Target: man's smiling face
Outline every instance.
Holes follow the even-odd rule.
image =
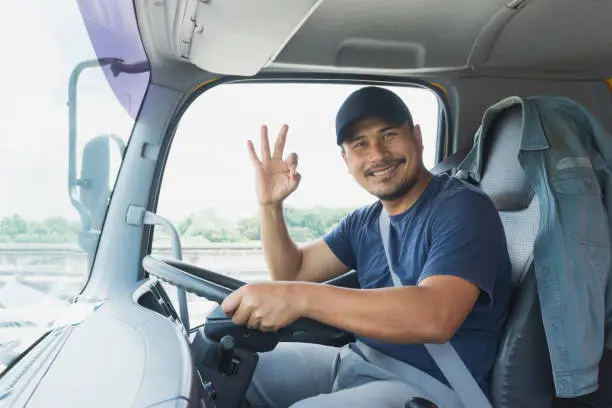
[[[422,158],[423,147],[420,129],[418,125],[411,129],[409,123],[399,124],[392,123],[387,120],[376,117],[366,117],[358,120],[344,130],[345,139],[342,144],[343,150],[342,156],[350,172],[358,183],[367,191],[384,201],[396,200],[406,195],[415,184],[423,167]]]

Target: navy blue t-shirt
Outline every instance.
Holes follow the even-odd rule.
[[[416,203],[406,212],[391,217],[389,248],[394,271],[405,285],[416,285],[424,278],[435,275],[451,275],[460,277],[478,286],[481,294],[473,310],[450,341],[485,393],[489,395],[489,378],[506,318],[511,290],[511,269],[504,231],[498,213],[491,200],[480,189],[444,174],[434,177]],[[361,288],[366,289],[393,286],[381,237],[378,221],[382,203],[377,202],[348,214],[324,239],[332,251],[347,267],[357,270]],[[423,345],[401,345],[360,337],[364,343],[426,372],[443,382],[449,384]]]

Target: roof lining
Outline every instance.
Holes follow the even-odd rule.
[[[372,66],[353,67],[360,61],[352,59],[344,66],[339,66],[335,58],[329,60],[316,58],[317,50],[307,49],[313,54],[298,61],[277,60],[270,63],[260,72],[264,73],[326,73],[344,75],[376,75],[380,76],[422,78],[493,77],[523,79],[548,79],[564,81],[604,80],[612,77],[612,64],[603,63],[612,59],[612,47],[604,47],[603,42],[598,45],[602,51],[599,55],[586,55],[586,59],[568,65],[549,62],[538,65],[529,64],[529,60],[521,56],[529,33],[517,32],[514,19],[519,15],[522,19],[534,9],[538,13],[529,21],[538,21],[546,16],[542,9],[562,7],[550,0],[527,0],[517,9],[508,8],[505,0],[492,2],[488,0],[467,0],[468,4],[457,5],[462,9],[476,2],[488,1],[487,17],[478,21],[482,28],[473,36],[473,43],[461,48],[464,57],[448,60],[457,64],[431,65],[431,52],[443,52],[438,48],[426,50],[425,67],[402,67],[395,64],[395,68],[380,68]],[[174,89],[190,89],[205,80],[220,76],[200,69],[186,62],[173,59],[156,48],[156,31],[145,14],[146,8],[153,0],[135,3],[142,38],[145,43],[152,70],[152,82]],[[401,32],[406,31],[399,38],[410,39],[416,29],[412,23],[423,17],[410,14],[401,27],[390,31],[379,31],[374,23],[365,29],[351,24],[351,20],[343,22],[346,38],[367,38],[380,33],[380,42],[391,41]],[[437,29],[446,23],[447,14],[442,14],[432,28],[440,36],[461,35],[460,28],[470,20],[462,20],[461,24],[450,25],[446,32]],[[337,15],[319,15],[317,23],[308,27],[311,31],[316,28],[323,30],[326,26],[340,21]],[[508,38],[512,39],[511,48],[505,54],[518,56],[499,62],[496,57],[502,35],[506,39],[504,47],[509,47]],[[399,0],[395,1],[391,10],[381,11],[379,6],[375,18],[404,9]],[[405,10],[412,12],[429,7],[430,2],[423,0],[412,0],[415,4]],[[319,41],[325,41],[327,34],[319,32],[315,38],[307,37],[309,48]],[[327,10],[337,14],[341,12],[340,0],[325,0],[333,6]],[[367,14],[370,6],[363,0],[358,0],[358,5],[363,9],[359,12]],[[570,0],[559,0],[567,9],[559,16],[569,18],[567,8]],[[430,6],[436,10],[443,3],[439,0]],[[546,55],[543,61],[554,61],[555,55]],[[364,19],[362,14],[352,14],[353,18]],[[423,16],[431,15],[432,9],[423,11]],[[554,31],[549,31],[546,38],[554,38]],[[297,45],[306,46],[304,37]],[[600,2],[599,13],[604,6]],[[610,15],[612,15],[612,3],[610,3]],[[581,27],[571,27],[575,31]],[[385,38],[385,32],[391,36]]]
[[[506,7],[502,7],[485,25],[476,39],[468,56],[466,64],[468,66],[478,66],[484,64],[488,60],[495,45],[499,37],[507,25],[516,15],[523,7],[516,9]]]

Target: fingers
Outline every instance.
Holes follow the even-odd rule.
[[[252,307],[248,303],[244,301],[243,290],[239,289],[232,293],[222,302],[221,306],[223,311],[227,316],[231,316],[234,324],[239,325],[249,324],[254,325],[256,321],[251,321],[253,313]]]
[[[259,325],[258,329],[263,332],[275,332],[279,330],[279,327],[278,327],[274,325],[267,324],[262,320]]]
[[[299,182],[301,177],[297,170],[298,157],[296,153],[292,153],[287,157],[286,162],[289,168],[289,176],[291,180],[292,184],[293,182],[296,187]]]
[[[249,152],[249,154],[254,165],[256,166],[260,166],[261,164],[256,152],[255,149],[253,142],[250,140],[248,140],[247,145]]]
[[[297,167],[298,161],[298,157],[296,153],[293,153],[289,154],[286,160],[287,165],[291,168],[295,169]]]
[[[263,125],[261,128],[261,149],[262,161],[266,161],[270,160],[270,148],[267,129],[267,126]]]
[[[261,161],[266,161],[272,159],[282,160],[282,155],[284,150],[288,129],[288,125],[283,125],[275,142],[273,155],[271,157],[271,153],[267,126],[262,125],[261,130]],[[261,163],[256,153],[252,142],[248,140],[248,146],[251,158],[256,165]]]
[[[301,179],[301,174],[294,170],[290,172],[291,180],[293,184],[293,187],[291,188],[297,188],[297,186],[299,183]]]
[[[232,316],[236,313],[236,309],[239,307],[242,301],[242,293],[239,291],[235,291],[226,297],[226,299],[222,302],[221,307],[224,313],[228,316]]]
[[[288,131],[288,125],[283,125],[275,142],[275,147],[274,152],[272,158],[280,160],[282,160],[283,151],[285,146],[286,138]]]
[[[251,316],[252,312],[251,308],[243,302],[239,306],[232,316],[233,323],[239,326],[245,325],[249,320]]]
[[[260,327],[262,318],[259,316],[257,312],[254,312],[250,314],[250,315],[247,322],[247,327],[250,329],[257,329]]]

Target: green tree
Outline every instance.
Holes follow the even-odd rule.
[[[339,208],[328,208],[318,207],[307,209],[300,209],[289,207],[287,207],[284,212],[288,227],[301,227],[306,228],[312,231],[314,237],[320,237],[324,235],[352,210],[349,209]]]
[[[53,217],[40,221],[27,221],[17,214],[11,217],[4,217],[0,222],[0,242],[19,243],[59,243],[76,242],[80,225],[78,222],[70,221],[60,217]]]
[[[318,237],[313,230],[307,227],[292,226],[294,227],[288,227],[289,234],[294,241],[300,243],[305,243],[313,240]]]
[[[208,242],[225,242],[229,243],[255,241],[261,240],[261,234],[259,218],[255,216],[243,218],[234,222],[219,217],[213,209],[206,209],[190,215],[176,225],[182,237]],[[27,221],[17,214],[0,219],[0,242],[55,243],[77,242],[81,226],[79,222],[67,220],[60,217],[53,217],[40,221]],[[332,230],[344,216],[348,215],[349,209],[316,207],[307,209],[291,207],[285,207],[285,216],[290,236],[297,242],[307,242],[322,236]],[[155,239],[167,239],[168,235],[164,228],[156,227]]]
[[[10,217],[5,217],[0,220],[0,234],[7,236],[13,236],[26,233],[27,231],[27,223],[20,215],[14,215]]]
[[[254,217],[240,219],[237,228],[238,233],[245,238],[250,241],[257,241],[261,240],[261,233],[260,222],[258,218]]]
[[[217,216],[213,209],[207,209],[190,215],[184,222],[180,224],[184,230],[183,235],[189,237],[202,237],[211,242],[243,242],[248,240],[238,232],[236,226],[230,222]]]
[[[195,216],[194,214],[193,214],[189,216],[184,220],[178,224],[177,229],[179,233],[179,234],[184,235],[191,225]]]

